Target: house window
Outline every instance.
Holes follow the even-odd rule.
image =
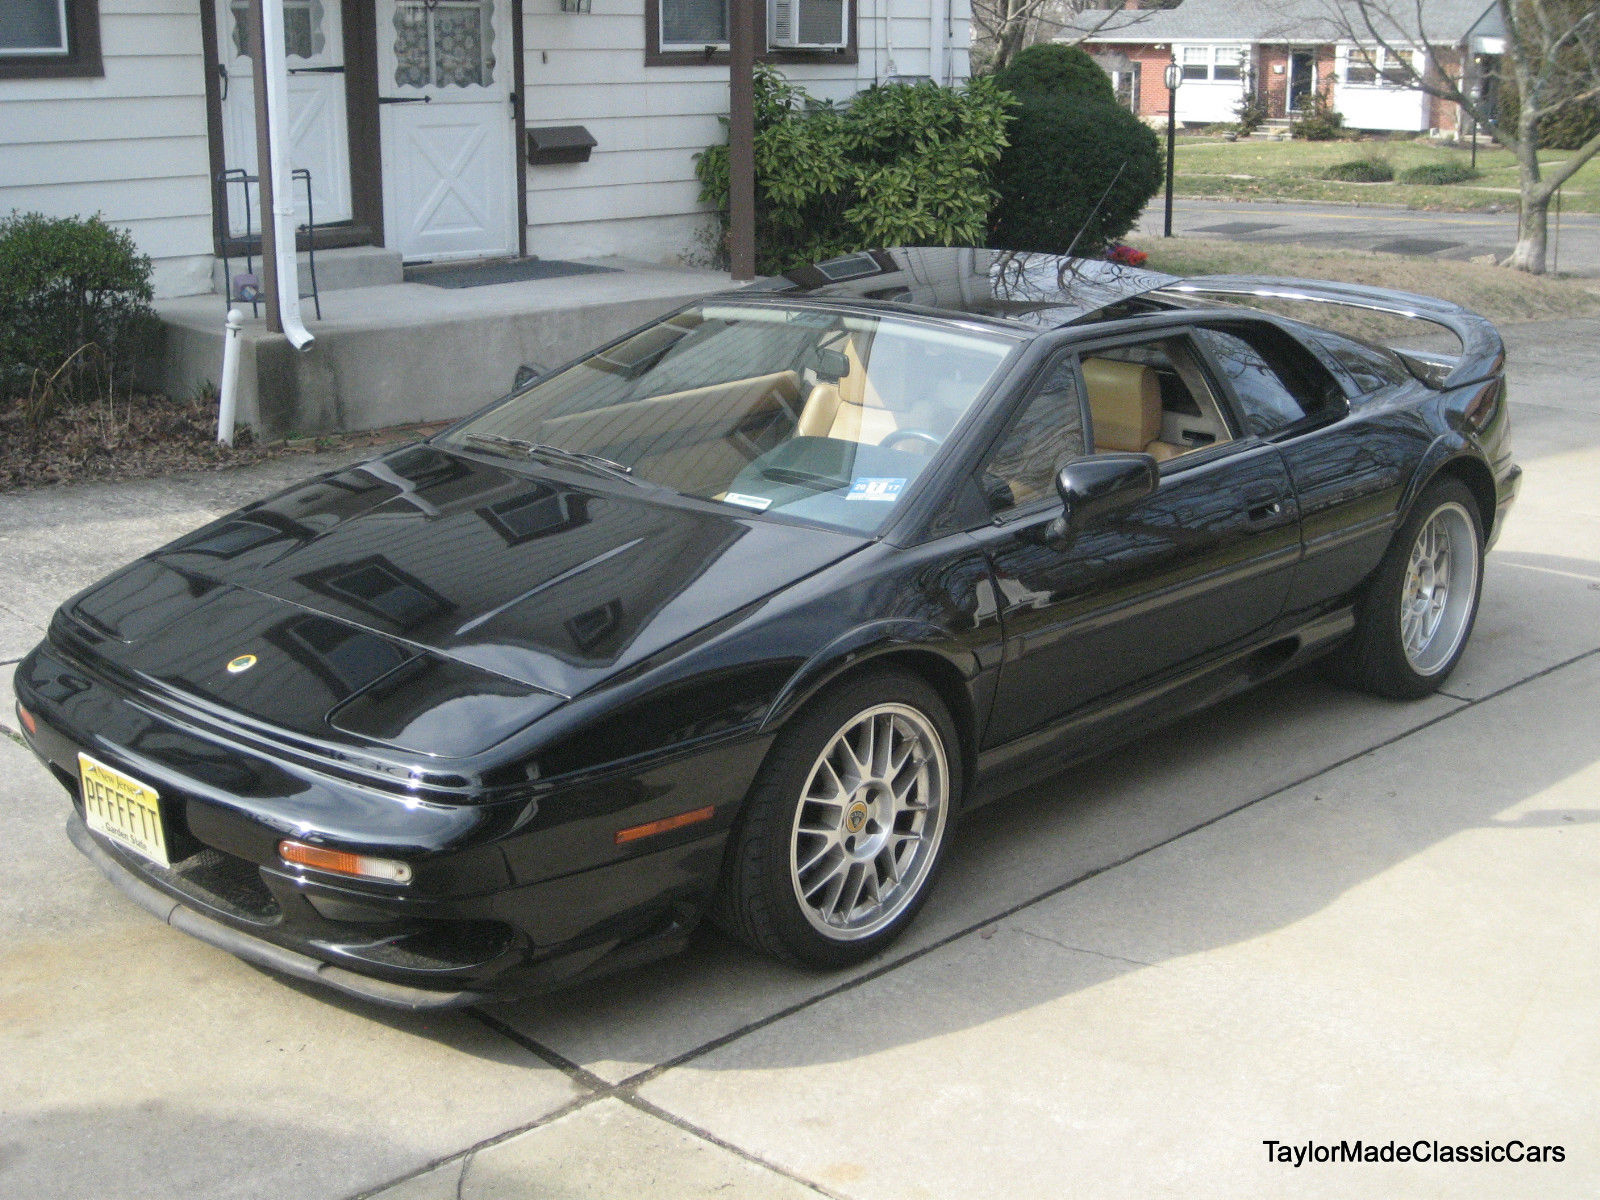
[[[326,41],[323,31],[324,6],[321,0],[283,0],[283,18],[286,56],[310,59],[323,51]],[[233,18],[233,40],[237,56],[250,57],[249,15],[248,0],[231,0],[230,6]]]
[[[726,47],[728,40],[728,0],[660,0],[659,8],[660,30],[660,46],[664,49],[698,49],[708,46]]]
[[[1370,48],[1341,48],[1342,63],[1341,82],[1351,85],[1397,88],[1413,87],[1407,68],[1408,55],[1393,53],[1382,47]]]
[[[1245,52],[1244,47],[1237,45],[1200,45],[1182,47],[1180,60],[1184,81],[1207,82],[1236,82],[1241,79]]]
[[[845,66],[858,62],[856,27],[859,0],[798,0],[775,15],[769,10],[775,0],[767,0],[757,8],[756,55],[763,62],[785,63],[828,62]],[[729,0],[645,0],[646,43],[645,66],[727,64],[730,30]],[[838,36],[842,11],[848,44],[841,46],[826,45],[770,46],[769,39],[782,40],[786,11],[801,42]]]
[[[23,78],[99,76],[103,74],[100,50],[98,0],[0,0],[0,78]]]
[[[414,87],[486,87],[493,83],[496,60],[493,50],[493,0],[397,0],[394,13],[395,85]]]

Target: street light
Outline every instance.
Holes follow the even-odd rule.
[[[1164,80],[1169,93],[1168,117],[1164,238],[1172,237],[1172,220],[1174,177],[1176,94],[1182,79],[1182,68],[1175,57],[1165,68]]]

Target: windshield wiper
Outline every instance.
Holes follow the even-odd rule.
[[[551,444],[494,434],[473,433],[465,435],[467,441],[520,450],[531,456],[540,456],[578,464],[633,483],[640,482],[632,477],[632,468],[604,457],[586,452],[570,450]]]

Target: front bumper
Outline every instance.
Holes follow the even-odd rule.
[[[682,948],[716,882],[725,838],[764,746],[760,739],[731,742],[546,793],[536,803],[444,804],[358,786],[169,714],[149,696],[127,692],[46,643],[18,665],[16,692],[37,723],[27,742],[73,799],[67,834],[118,888],[166,923],[253,963],[385,1005],[408,1009],[445,1008],[525,995],[632,965]],[[173,867],[164,868],[91,833],[83,823],[77,758],[80,750],[149,784],[161,794]],[[414,887],[398,888],[289,867],[276,857],[277,841],[286,835],[416,863]],[[617,847],[614,830],[715,803],[716,821],[662,836],[642,847]]]
[[[90,833],[82,818],[75,811],[66,822],[66,834],[75,847],[125,895],[167,924],[253,964],[333,988],[344,993],[395,1008],[418,1011],[467,1006],[489,998],[487,993],[464,990],[438,991],[389,982],[353,972],[250,935],[197,912],[138,878],[136,874],[112,857]]]

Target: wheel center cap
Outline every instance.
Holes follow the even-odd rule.
[[[844,822],[845,831],[849,834],[859,834],[866,824],[869,814],[869,807],[864,801],[856,800],[850,804],[845,813]]]

